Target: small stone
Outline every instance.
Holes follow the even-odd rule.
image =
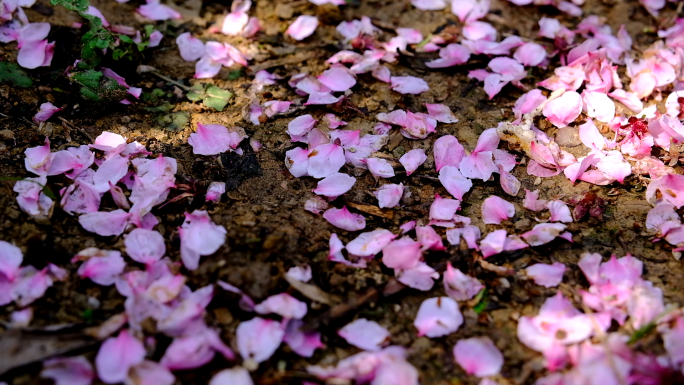
[[[0,130],[0,139],[8,141],[10,140],[14,140],[15,139],[15,135],[14,132],[8,129],[2,129],[4,130]]]
[[[292,7],[288,5],[280,3],[279,2],[275,9],[275,13],[279,18],[287,20],[287,19],[291,19],[293,16],[294,11]]]
[[[555,137],[555,141],[561,146],[569,147],[573,147],[577,146],[582,143],[579,134],[579,129],[576,127],[571,127],[570,126],[559,129]]]
[[[124,116],[120,118],[121,122],[125,124],[130,123],[131,121],[131,117],[129,116]]]

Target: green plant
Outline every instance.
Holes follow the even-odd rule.
[[[225,106],[227,105],[228,101],[233,95],[230,91],[224,90],[214,85],[210,85],[205,88],[202,84],[196,82],[190,89],[186,96],[191,101],[202,101],[205,106],[216,109],[218,111],[222,111]]]
[[[94,101],[107,101],[120,100],[126,96],[126,89],[113,79],[105,77],[97,68],[101,63],[104,57],[103,49],[111,53],[114,60],[125,58],[133,59],[134,53],[142,52],[149,44],[149,38],[154,29],[151,25],[146,26],[143,33],[144,39],[139,43],[134,42],[129,36],[112,33],[103,27],[100,18],[87,14],[89,0],[51,0],[52,5],[59,5],[77,13],[89,22],[89,30],[81,37],[81,56],[79,61],[68,73],[71,81],[81,86],[80,93],[83,98]]]
[[[17,63],[12,63],[0,61],[0,83],[6,83],[14,86],[23,88],[30,87],[34,84],[32,80],[25,71],[23,71]]]

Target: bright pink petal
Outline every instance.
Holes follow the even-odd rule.
[[[434,200],[430,208],[429,218],[433,220],[452,221],[456,212],[460,207],[460,201],[458,200],[441,198],[439,195],[436,195]]]
[[[236,149],[240,142],[248,136],[240,129],[234,128],[231,130],[222,125],[214,124],[205,125],[198,122],[196,132],[190,135],[187,142],[192,146],[194,154],[203,155],[215,155]]]
[[[108,338],[101,346],[95,359],[95,363],[98,375],[101,380],[108,384],[123,383],[127,379],[129,370],[134,366],[143,362],[146,353],[143,344],[138,340],[130,335],[127,330],[122,330],[117,337]]]
[[[47,175],[51,165],[54,156],[50,151],[50,143],[48,138],[46,137],[44,145],[40,146],[27,148],[24,152],[25,156],[24,162],[26,170],[40,176]]]
[[[89,278],[94,282],[103,286],[108,286],[113,284],[118,276],[122,273],[126,265],[124,260],[119,251],[114,251],[100,250],[96,248],[87,248],[75,256],[73,261],[86,260],[79,268],[77,274],[84,278]]]
[[[414,325],[418,330],[418,335],[433,338],[444,336],[457,331],[463,322],[463,317],[461,313],[457,302],[448,297],[438,297],[425,300],[421,305],[414,321]]]
[[[345,164],[344,150],[341,146],[333,143],[318,146],[308,155],[309,162],[308,160],[307,174],[315,178],[324,178],[339,172],[340,168]]]
[[[354,321],[348,324],[338,331],[338,334],[350,344],[364,350],[371,351],[375,351],[380,350],[382,346],[390,337],[390,333],[376,322],[361,318]]]
[[[23,254],[19,248],[5,241],[0,241],[0,272],[8,281],[12,281],[16,278],[23,259]]]
[[[451,135],[446,135],[437,139],[434,144],[434,153],[433,153],[436,169],[438,172],[445,166],[449,166],[458,167],[464,156],[465,152],[463,146],[459,143],[458,139]]]
[[[226,231],[224,227],[214,224],[209,217],[206,211],[195,210],[193,213],[185,213],[185,220],[183,224],[179,229],[179,233],[181,244],[181,256],[183,263],[187,269],[192,270],[198,268],[200,256],[210,255],[216,252],[225,242]]]
[[[41,104],[39,112],[33,117],[33,121],[37,123],[49,120],[52,115],[62,110],[64,108],[57,108],[51,103],[48,102]]]
[[[564,202],[558,200],[554,200],[547,203],[547,207],[549,210],[551,215],[550,216],[549,221],[554,222],[560,222],[567,223],[574,222],[569,208]]]
[[[513,56],[518,62],[525,66],[536,66],[542,63],[546,57],[547,53],[543,46],[533,42],[529,42],[524,44],[518,48]]]
[[[311,115],[307,114],[298,117],[294,119],[288,124],[288,128],[287,132],[291,135],[296,135],[301,136],[305,135],[315,126],[318,121],[312,118]]]
[[[418,241],[421,245],[421,249],[426,250],[445,250],[441,236],[436,232],[432,226],[418,226],[414,229],[416,230],[416,236]]]
[[[482,218],[485,224],[499,224],[503,221],[512,218],[515,214],[515,207],[510,203],[497,196],[490,196],[483,201],[482,208]]]
[[[317,188],[311,191],[317,194],[333,198],[348,192],[356,182],[355,178],[349,175],[342,173],[335,173],[318,182]]]
[[[366,222],[363,215],[350,213],[345,205],[342,209],[332,208],[328,209],[323,215],[324,218],[334,226],[349,231],[358,231],[365,228]]]
[[[382,261],[388,268],[403,269],[410,269],[416,265],[422,256],[421,244],[405,236],[400,239],[392,241],[382,248],[383,254]],[[347,248],[349,251],[349,244]]]
[[[354,76],[347,68],[340,65],[335,65],[318,76],[318,80],[332,91],[344,92],[350,89],[356,84],[356,80]]]
[[[469,374],[479,377],[484,377],[496,375],[500,372],[504,362],[503,354],[499,350],[488,337],[480,337],[459,340],[454,347],[454,354],[456,362]]]
[[[550,265],[539,263],[526,268],[526,273],[528,277],[533,279],[537,285],[543,286],[549,288],[558,286],[563,279],[563,275],[566,269],[565,265],[558,262],[556,262]]]

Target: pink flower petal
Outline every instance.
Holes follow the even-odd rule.
[[[68,149],[55,152],[47,174],[49,176],[58,175],[64,173],[68,177],[72,179],[76,177],[83,171],[88,168],[93,164],[95,157],[88,146],[83,145],[78,147],[69,147]]]
[[[120,153],[125,149],[126,145],[126,139],[120,135],[107,131],[105,131],[96,138],[94,143],[89,147],[104,151],[107,156],[115,154]]]
[[[222,196],[226,191],[226,186],[225,182],[211,182],[209,186],[205,195],[205,201],[210,202],[219,202]]]
[[[436,194],[435,199],[432,204],[430,208],[429,218],[432,220],[452,221],[456,212],[460,207],[460,202],[461,201],[447,198],[442,198]]]
[[[368,168],[371,172],[376,178],[390,178],[395,176],[394,170],[390,163],[387,160],[379,158],[368,158],[366,163],[367,163]]]
[[[163,236],[159,233],[155,231],[137,228],[133,230],[125,236],[124,244],[128,254],[134,261],[150,265],[159,260],[164,256],[166,249]]]
[[[328,92],[312,92],[304,105],[326,105],[333,104],[339,102],[343,98],[342,96],[338,97],[334,96]]]
[[[447,230],[446,234],[448,240],[450,244],[455,245],[459,245],[461,237],[467,242],[468,248],[472,249],[479,250],[479,246],[478,246],[476,241],[480,239],[481,233],[478,227],[470,225],[467,225],[462,228],[455,228]]]
[[[277,314],[288,319],[301,319],[307,314],[307,306],[305,302],[300,301],[286,293],[281,293],[271,296],[261,303],[256,305],[253,310],[260,314]]]
[[[456,362],[465,370],[467,374],[479,377],[484,377],[496,375],[500,372],[504,362],[503,354],[499,350],[488,337],[471,338],[459,340],[454,347],[454,354]]]
[[[522,115],[527,114],[533,111],[541,105],[547,99],[542,93],[540,89],[534,89],[522,95],[516,102],[513,108],[517,123],[521,119]]]
[[[361,234],[356,238],[347,244],[346,248],[348,252],[356,256],[363,257],[372,257],[378,253],[397,236],[393,234],[388,230],[384,229],[377,229],[370,232],[366,232]]]
[[[160,21],[172,19],[182,19],[182,15],[178,12],[166,5],[160,4],[159,0],[150,0],[147,4],[140,6],[136,11],[143,16],[151,20]]]
[[[358,231],[364,229],[366,224],[365,218],[359,214],[354,214],[349,212],[346,206],[343,206],[342,209],[332,208],[328,209],[323,215],[324,218],[334,226],[349,231]]]
[[[340,65],[335,65],[322,73],[318,78],[321,83],[333,91],[343,92],[349,90],[356,84],[356,80],[354,76],[347,68]]]
[[[464,148],[454,136],[450,135],[446,135],[437,139],[434,144],[434,153],[433,153],[436,169],[438,172],[445,166],[449,166],[458,167],[464,156]]]
[[[412,76],[392,76],[391,79],[391,89],[402,94],[420,94],[430,90],[429,86],[425,80]]]
[[[48,174],[54,155],[50,151],[50,143],[48,138],[46,137],[44,145],[40,146],[27,148],[24,152],[25,156],[24,162],[26,170],[40,176],[44,176]]]
[[[318,121],[312,118],[311,115],[307,114],[298,117],[292,120],[288,125],[288,134],[302,136],[307,134],[315,126]]]
[[[254,385],[249,373],[245,368],[239,367],[229,369],[225,369],[219,372],[213,376],[208,385]]]
[[[237,128],[230,130],[223,125],[213,124],[206,125],[199,123],[197,125],[197,131],[189,136],[188,143],[192,146],[194,154],[201,155],[216,155],[227,151],[236,149],[240,142],[248,136],[241,129]]]
[[[315,214],[320,214],[324,211],[331,207],[326,200],[318,196],[316,196],[307,200],[304,205],[304,209]]]
[[[192,36],[190,32],[186,32],[179,35],[176,40],[182,59],[189,62],[195,61],[201,58],[205,53],[205,47],[203,42],[199,39]]]
[[[397,206],[403,196],[404,190],[403,184],[386,184],[377,189],[374,194],[378,199],[378,203],[380,208],[391,208]]]
[[[301,15],[289,26],[285,33],[291,36],[294,40],[300,41],[312,35],[318,26],[319,24],[318,18],[314,16]]]
[[[457,331],[463,322],[463,317],[459,309],[458,303],[451,298],[447,297],[438,297],[425,300],[421,305],[414,321],[414,325],[418,330],[418,335],[433,338],[444,336]]]
[[[585,90],[582,94],[583,102],[583,109],[589,117],[594,118],[600,122],[609,123],[615,116],[615,104],[605,93]]]
[[[127,330],[122,330],[116,338],[112,337],[105,340],[101,346],[95,359],[95,363],[99,377],[104,383],[111,384],[125,382],[128,376],[129,370],[134,366],[143,362],[146,353],[143,344],[138,340],[130,335]]]
[[[49,120],[52,115],[62,110],[64,108],[57,108],[51,103],[48,102],[41,104],[39,112],[33,117],[33,121],[37,123]]]
[[[534,191],[530,191],[525,188],[526,193],[526,197],[523,201],[523,207],[529,210],[536,211],[541,211],[547,208],[548,201],[544,200],[538,200],[539,194],[539,190]]]
[[[232,12],[227,15],[226,16],[222,24],[221,33],[231,36],[235,36],[239,35],[247,24],[249,20],[249,16],[246,12],[238,11],[236,12]]]
[[[75,357],[60,357],[47,360],[43,363],[43,368],[40,374],[41,378],[53,379],[55,385],[90,385],[95,377],[95,373],[91,364],[84,356],[77,356]]]
[[[439,173],[439,180],[448,192],[456,198],[462,200],[465,193],[467,193],[472,187],[472,181],[462,175],[458,168],[451,166],[444,166]]]
[[[431,290],[434,285],[434,280],[439,279],[439,273],[425,263],[419,261],[416,265],[409,269],[401,270],[403,269],[395,269],[395,276],[398,281],[407,286],[418,290],[425,291]]]
[[[554,222],[559,222],[568,223],[573,222],[573,219],[570,210],[567,205],[563,202],[558,200],[555,200],[548,202],[547,207],[549,210],[551,215],[550,216],[549,221]]]
[[[441,236],[436,232],[432,226],[418,226],[414,229],[416,230],[416,236],[418,241],[421,245],[421,249],[426,250],[445,250]]]
[[[157,385],[173,385],[176,379],[172,373],[165,367],[153,361],[146,360],[141,363],[131,368],[127,383],[135,381],[142,385],[152,384]]]
[[[307,172],[309,160],[310,151],[303,148],[297,147],[293,149],[286,152],[285,164],[288,169],[293,176],[296,177],[308,176]]]
[[[518,62],[525,66],[536,66],[542,63],[546,57],[547,53],[543,46],[533,42],[529,42],[524,44],[518,48],[513,56]]]
[[[399,160],[399,161],[405,169],[408,177],[410,175],[428,159],[423,149],[413,149],[404,154]]]
[[[372,351],[376,351],[380,350],[382,346],[390,337],[390,333],[376,322],[361,318],[354,321],[348,324],[338,331],[338,334],[350,344],[363,350]]]
[[[84,278],[89,278],[94,282],[103,286],[108,286],[113,284],[118,276],[122,273],[126,264],[119,251],[112,251],[102,250],[95,248],[87,248],[77,254],[72,261],[86,260],[79,268],[77,274]]]
[[[175,338],[162,357],[160,364],[171,370],[181,370],[198,368],[210,362],[214,357],[216,352],[220,352],[225,358],[231,360],[235,358],[231,349],[226,346],[220,338],[217,331],[205,327],[204,329],[200,331],[187,336]]]
[[[543,286],[549,288],[558,286],[563,279],[563,275],[566,269],[565,265],[558,262],[556,262],[550,265],[539,263],[526,268],[526,273],[528,277],[533,279],[537,285]]]
[[[316,189],[312,190],[314,193],[332,198],[339,196],[349,191],[355,183],[356,179],[349,175],[342,173],[334,173],[319,181]]]
[[[531,246],[538,246],[550,242],[558,236],[566,229],[565,225],[558,223],[544,223],[535,225],[533,229],[527,232],[522,234],[521,237]]]
[[[515,235],[507,235],[506,230],[497,230],[490,233],[480,242],[480,248],[484,258],[507,251],[513,251],[529,247],[526,243],[522,241]]]
[[[46,40],[40,40],[38,41],[26,41],[24,45],[19,50],[17,57],[17,63],[24,68],[33,69],[42,66],[49,66],[52,60],[54,53],[54,42],[50,43]]]
[[[577,92],[571,91],[566,92],[560,97],[550,101],[546,104],[543,110],[543,115],[548,118],[551,123],[558,128],[562,128],[565,127],[576,119],[582,111],[582,98]]]
[[[258,363],[268,360],[279,347],[284,337],[284,331],[279,322],[256,317],[251,320],[243,322],[239,324],[236,330],[238,350],[243,359],[252,361]]]
[[[486,151],[482,152],[474,152],[470,155],[463,158],[459,164],[459,168],[464,177],[476,179],[488,180],[494,172],[498,172],[498,168],[493,161],[492,152],[490,151]]]
[[[447,5],[445,0],[411,0],[411,4],[415,7],[420,10],[426,11],[439,10],[445,9]]]
[[[195,210],[193,213],[185,213],[185,220],[183,224],[179,229],[179,233],[181,244],[181,256],[184,266],[190,270],[194,270],[198,267],[200,256],[210,255],[216,252],[225,242],[226,231],[224,227],[214,224],[209,217],[206,211]]]
[[[444,273],[443,282],[445,290],[448,296],[458,301],[466,301],[471,299],[477,295],[485,287],[476,278],[465,275],[458,269],[453,268],[449,262],[446,272]]]
[[[490,196],[483,201],[482,208],[482,218],[485,224],[499,224],[503,221],[512,218],[515,214],[515,207],[510,203],[497,196]]]
[[[19,248],[5,241],[0,241],[0,274],[4,275],[4,278],[9,281],[14,281],[17,276],[19,269],[23,260],[23,254]]]
[[[382,248],[383,254],[382,261],[387,267],[397,269],[409,269],[415,266],[422,256],[421,244],[405,236],[405,237],[392,241]],[[350,253],[355,254],[351,250]],[[349,251],[349,244],[347,247]]]
[[[455,116],[448,106],[441,104],[430,104],[426,103],[425,105],[428,111],[429,115],[438,121],[444,123],[456,123],[459,121]]]
[[[96,212],[83,214],[79,218],[79,222],[84,229],[90,232],[103,236],[121,235],[125,229],[129,222],[131,215],[123,210],[119,209],[111,212]]]
[[[333,143],[329,144],[324,144],[317,147],[309,154],[308,160],[307,174],[315,178],[324,178],[339,172],[340,169],[345,163],[344,151],[342,147],[336,144]]]

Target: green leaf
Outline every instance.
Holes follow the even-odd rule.
[[[129,36],[123,35],[119,35],[119,39],[124,42],[133,44],[134,42]]]
[[[238,69],[239,70],[233,70],[229,72],[228,76],[228,80],[235,80],[239,78],[242,74],[242,70]]]
[[[483,288],[474,299],[477,300],[477,304],[473,307],[473,309],[477,314],[481,314],[487,307],[489,303],[489,299],[488,292],[486,288]]]
[[[149,37],[154,31],[155,29],[154,25],[149,25],[149,24],[144,26],[145,35]]]
[[[32,80],[25,71],[23,71],[17,63],[12,63],[0,61],[0,83],[6,83],[14,86],[23,88],[30,87],[34,84]]]
[[[630,338],[627,343],[629,344],[633,344],[635,343],[649,334],[656,329],[656,323],[654,322],[650,322],[634,332]]]
[[[175,107],[171,104],[167,103],[156,106],[145,107],[143,108],[145,111],[154,112],[167,112],[173,109]]]
[[[127,53],[128,52],[123,50],[116,48],[118,49],[113,50],[112,54],[112,58],[115,60],[118,60],[125,56]]]
[[[80,90],[81,96],[85,99],[95,101],[100,101],[100,98],[97,93],[91,90],[86,87],[82,87]]]
[[[159,124],[169,131],[179,131],[185,128],[190,121],[190,117],[188,113],[184,111],[179,112],[171,113],[167,115],[161,115],[156,119]]]

